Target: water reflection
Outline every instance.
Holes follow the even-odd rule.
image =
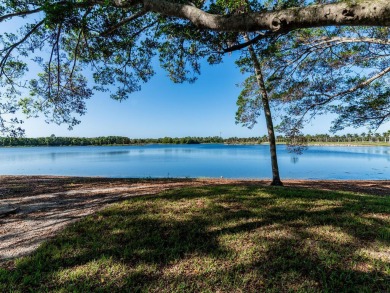
[[[180,151],[187,154],[192,152],[192,150],[190,149],[183,149]]]
[[[90,176],[125,177],[198,177],[251,178],[271,178],[271,171],[268,145],[247,146],[238,146],[215,144],[206,145],[156,145],[134,146],[90,147],[54,147],[16,148],[0,148],[0,174],[40,174]],[[310,147],[301,155],[291,155],[284,146],[278,146],[278,154],[281,174],[282,178],[323,179],[390,179],[389,163],[390,159],[390,152],[388,147]]]
[[[128,154],[131,152],[129,151],[111,151],[109,152],[98,152],[95,154],[99,155],[106,156],[121,155]]]

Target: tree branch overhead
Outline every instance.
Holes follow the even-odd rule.
[[[377,79],[386,78],[390,73],[388,69],[390,30],[390,0],[307,0],[250,1],[244,0],[191,0],[195,3],[184,0],[55,0],[45,1],[3,0],[0,4],[0,83],[5,99],[12,97],[14,107],[8,109],[26,109],[26,114],[42,112],[54,116],[48,119],[57,123],[68,123],[72,126],[77,124],[71,113],[81,114],[85,112],[84,100],[92,96],[92,91],[108,92],[113,99],[123,100],[136,91],[155,74],[155,60],[159,60],[159,68],[165,69],[172,82],[193,82],[199,74],[202,62],[214,65],[223,62],[223,55],[235,51],[246,54],[243,49],[252,47],[256,54],[270,54],[275,60],[273,70],[264,68],[275,88],[280,86],[279,96],[295,95],[293,99],[309,98],[301,88],[308,88],[316,99],[318,93],[333,95],[337,93],[327,93],[326,89],[334,89],[339,80],[345,81],[339,91],[351,89],[357,82],[352,79],[351,72],[360,67],[364,73],[356,73],[356,80],[371,80],[364,72],[383,72]],[[35,63],[44,71],[29,81],[22,80],[31,63]],[[16,86],[16,81],[30,90],[28,99],[21,98]],[[55,92],[60,103],[42,106],[41,100],[49,100]],[[371,96],[388,95],[384,87],[376,88]],[[246,71],[245,58],[236,63]],[[90,66],[93,78],[84,76]],[[298,64],[306,64],[306,70],[298,70]],[[281,87],[289,80],[294,86]],[[276,75],[287,68],[288,74]],[[326,77],[334,77],[334,85],[329,81]],[[325,3],[329,4],[307,5],[307,3]],[[350,66],[342,71],[343,64]],[[318,73],[313,75],[315,67]],[[312,80],[307,79],[312,74]]]
[[[367,1],[359,2],[355,4],[347,2],[342,2],[333,4],[313,5],[301,8],[293,8],[276,11],[257,12],[223,16],[223,15],[210,14],[202,10],[191,5],[180,4],[162,0],[144,0],[143,3],[145,9],[168,16],[173,16],[189,20],[193,24],[201,28],[219,31],[225,31],[248,32],[261,30],[282,31],[284,32],[299,28],[304,28],[328,26],[342,25],[357,26],[390,26],[390,1],[385,0]]]

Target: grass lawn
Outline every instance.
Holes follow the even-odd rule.
[[[238,186],[230,185],[186,188],[165,192],[152,196],[135,197],[88,217],[64,230],[60,235],[41,246],[33,255],[16,260],[14,269],[0,269],[0,292],[37,292],[41,291],[60,292],[86,292],[93,291],[116,292],[287,292],[388,292],[390,284],[390,196],[379,196],[342,192],[307,189],[255,186],[250,184]]]

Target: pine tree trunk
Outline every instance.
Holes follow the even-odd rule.
[[[252,44],[248,48],[255,71],[256,78],[258,85],[260,89],[263,107],[266,123],[270,148],[271,159],[272,169],[272,180],[271,185],[280,186],[284,186],[280,179],[277,157],[276,144],[274,128],[273,124],[271,111],[269,103],[269,100],[265,85],[260,63],[255,53]],[[249,40],[248,36],[245,33],[245,38],[248,42]]]

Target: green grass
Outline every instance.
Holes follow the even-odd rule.
[[[390,197],[303,189],[254,186],[216,186],[189,188],[166,192],[153,196],[136,197],[88,217],[69,227],[54,239],[41,246],[33,255],[16,260],[16,266],[13,270],[0,269],[0,292],[88,292],[92,291],[113,292],[387,292],[390,282]]]

